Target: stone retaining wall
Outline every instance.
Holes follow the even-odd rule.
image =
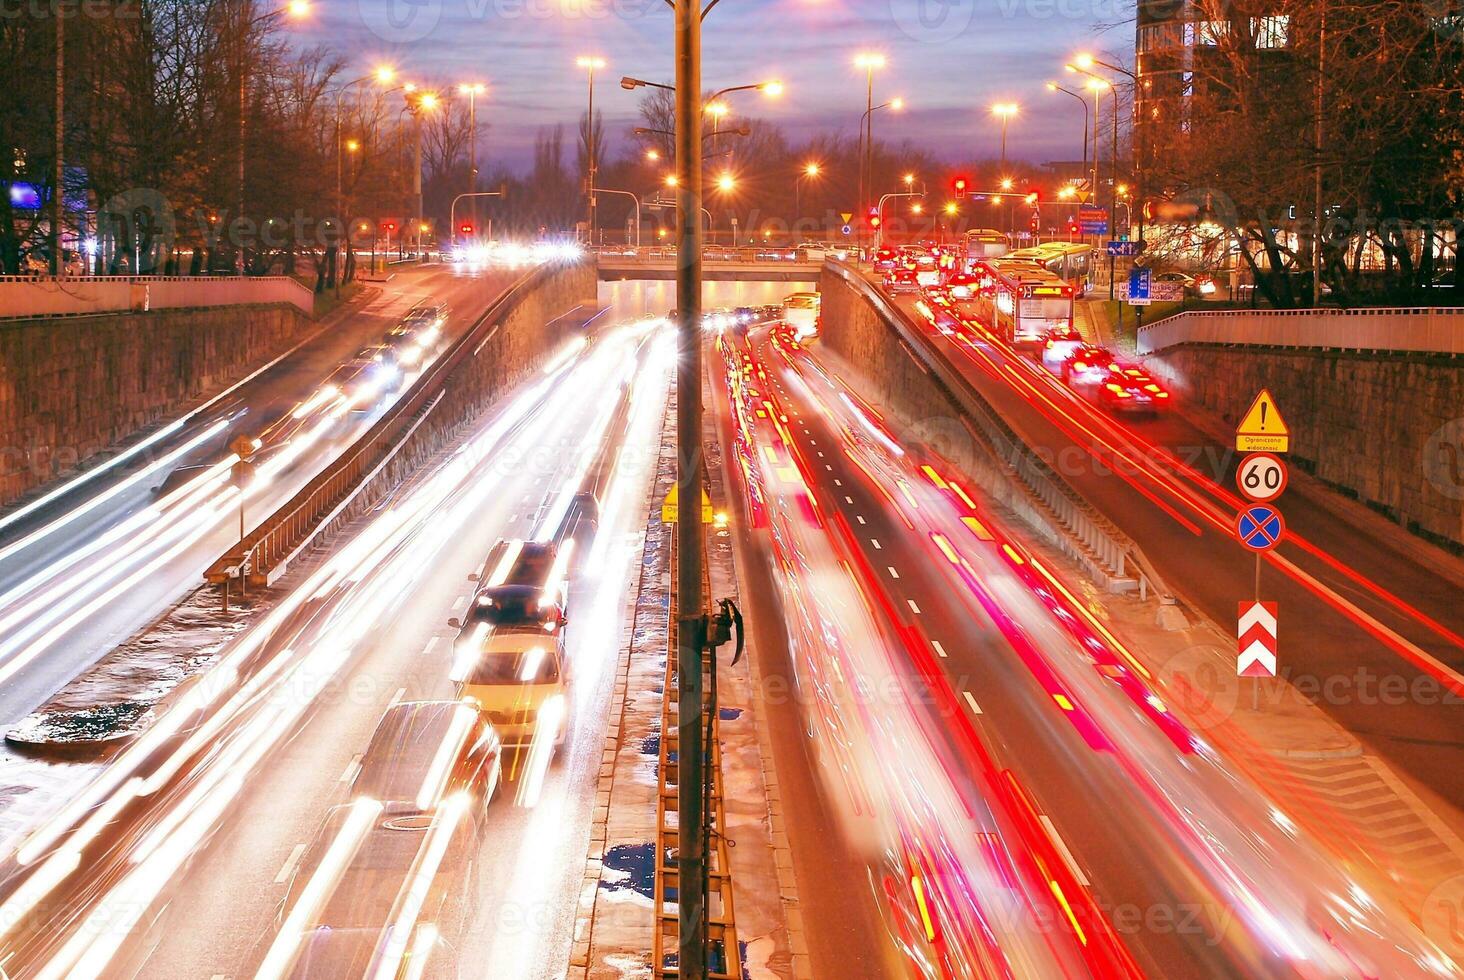
[[[69,470],[91,456],[180,411],[255,370],[306,337],[313,323],[292,306],[281,305],[164,311],[0,322],[0,507]]]
[[[1259,390],[1270,388],[1292,432],[1290,460],[1345,493],[1352,495],[1419,535],[1455,549],[1464,547],[1464,364],[1452,357],[1232,346],[1182,345],[1151,355],[1147,361],[1179,394],[1232,423],[1237,422]]]

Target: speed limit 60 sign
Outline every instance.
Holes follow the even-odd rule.
[[[1286,466],[1279,456],[1268,452],[1258,452],[1246,456],[1241,463],[1237,472],[1237,485],[1242,494],[1253,501],[1261,503],[1270,502],[1280,497],[1286,488],[1288,479]]]

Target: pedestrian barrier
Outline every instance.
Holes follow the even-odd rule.
[[[1143,326],[1138,333],[1138,350],[1143,355],[1182,344],[1210,344],[1448,354],[1464,354],[1464,308],[1419,307],[1415,308],[1374,308],[1234,311],[1187,311]]]
[[[190,277],[141,276],[20,277],[0,276],[0,320],[44,316],[81,315],[237,305],[288,303],[307,316],[314,315],[314,294],[309,288],[289,276],[241,277],[206,276]]]

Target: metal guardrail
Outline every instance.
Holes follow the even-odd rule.
[[[1238,311],[1186,311],[1142,327],[1138,334],[1138,351],[1144,355],[1181,344],[1190,343],[1464,355],[1464,308],[1417,307],[1413,308],[1376,308]]]
[[[703,262],[806,264],[816,264],[822,262],[822,258],[811,258],[808,250],[795,248],[761,247],[728,247],[708,246],[703,249]],[[603,260],[628,264],[674,262],[678,255],[678,248],[657,246],[649,247],[601,246],[588,250]]]
[[[655,920],[652,942],[652,975],[659,980],[680,977],[679,963],[672,960],[679,947],[679,909],[680,883],[677,863],[680,821],[669,818],[679,810],[679,780],[678,625],[674,617],[669,617],[667,656],[664,680],[658,772],[656,860],[653,895]],[[704,905],[709,958],[706,976],[711,980],[741,980],[743,973],[735,920],[735,908],[724,803],[719,718],[709,671],[704,669],[704,688],[709,694],[701,723],[704,732],[711,732],[705,744],[708,781],[705,804],[709,826],[706,851],[707,893]],[[675,533],[668,533],[670,553],[669,581],[677,582]],[[703,562],[704,595],[711,595],[710,572]]]
[[[1137,587],[1145,600],[1151,591],[1166,599],[1172,594],[1136,542],[1091,507],[1061,476],[1031,451],[984,398],[936,348],[927,335],[854,267],[845,263],[831,262],[829,266],[856,289],[882,316],[923,371],[935,379],[962,411],[962,420],[990,463],[986,472],[969,474],[1031,525],[1052,529],[1054,543],[1115,591]],[[1002,493],[1003,487],[1016,493]]]
[[[226,602],[228,582],[239,581],[242,591],[249,586],[269,586],[288,570],[290,563],[310,546],[321,530],[329,525],[391,460],[438,404],[444,393],[444,381],[463,363],[472,358],[496,330],[501,318],[531,289],[564,265],[542,265],[528,272],[502,293],[445,354],[435,360],[404,395],[364,434],[294,496],[210,566],[205,575],[206,582],[224,586]]]

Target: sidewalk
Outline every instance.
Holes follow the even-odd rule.
[[[606,741],[575,940],[567,976],[572,980],[613,980],[654,975],[649,961],[654,924],[653,896],[660,730],[671,583],[669,577],[669,526],[660,522],[661,503],[675,482],[674,395],[668,406],[662,446],[645,527],[640,578],[633,591]],[[724,785],[737,927],[746,977],[803,980],[810,976],[802,943],[790,855],[781,830],[776,778],[760,721],[748,654],[733,666],[729,647],[719,654],[720,718]],[[713,599],[738,595],[730,533],[709,530],[708,557]],[[709,493],[718,512],[726,509],[720,453],[709,416],[707,425]]]

